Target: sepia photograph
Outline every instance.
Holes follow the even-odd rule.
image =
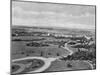
[[[32,1],[12,0],[11,3],[11,29],[11,73],[12,75],[23,74],[30,74],[41,73],[60,72],[72,71],[89,70],[95,70],[96,68],[96,6],[94,5],[88,5],[74,4],[60,3],[44,2]]]

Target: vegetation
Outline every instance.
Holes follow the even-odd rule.
[[[16,39],[12,39],[12,41],[38,41],[45,40],[45,38],[37,39],[39,38],[35,39],[27,39],[15,38]]]
[[[62,65],[64,65],[64,66],[66,70],[66,66],[67,67],[71,69],[73,66],[72,62],[76,65],[75,63],[76,63],[78,62],[78,61],[77,60],[84,61],[82,60],[88,61],[92,61],[92,64],[96,65],[96,46],[93,39],[94,38],[88,39],[85,37],[84,36],[80,37],[74,37],[73,35],[77,36],[78,34],[81,35],[80,32],[79,30],[79,32],[75,32],[71,30],[72,31],[66,31],[66,36],[68,32],[69,35],[74,34],[70,37],[71,36],[66,37],[61,35],[57,36],[55,32],[53,32],[53,29],[48,29],[51,30],[52,30],[53,33],[49,32],[51,33],[45,31],[45,33],[43,30],[43,32],[35,30],[37,28],[33,29],[35,31],[27,31],[27,29],[21,28],[23,29],[17,28],[16,30],[16,28],[12,30],[12,39],[13,43],[12,44],[13,46],[12,51],[13,51],[12,53],[14,58],[19,57],[19,58],[25,56],[23,55],[28,56],[39,56],[43,57],[62,56],[61,60],[65,60],[65,61],[61,61],[60,64],[55,63],[54,66],[57,65],[57,69],[59,64],[60,65],[61,65],[59,68],[63,66]],[[67,44],[68,42],[68,46],[69,44],[71,48],[75,49],[74,53],[72,55],[68,55],[69,51],[68,53],[67,50],[62,48],[62,46],[64,47],[66,42]],[[68,64],[64,63],[67,61],[66,60],[69,60],[69,63]],[[77,68],[81,68],[80,67],[81,62],[79,63],[78,63],[79,67]],[[63,55],[67,55],[65,56],[63,58]],[[83,66],[87,66],[86,64]],[[42,29],[44,28],[39,28]],[[35,67],[34,65],[33,68]],[[76,49],[77,47],[77,51]],[[63,64],[61,63],[63,62]],[[55,68],[54,70],[56,70]],[[92,42],[94,43],[91,43]],[[82,50],[83,49],[85,50]],[[15,51],[17,52],[14,52]],[[16,54],[13,54],[14,53]],[[18,55],[19,54],[21,55]]]
[[[91,52],[83,51],[79,51],[81,52],[76,52],[70,56],[70,55],[65,59],[70,60],[88,60],[93,61],[91,60],[96,58],[95,53],[96,52]]]
[[[72,66],[69,62],[67,65],[68,68],[72,68]]]
[[[28,46],[39,47],[50,46],[48,44],[42,43],[33,42],[25,44]]]

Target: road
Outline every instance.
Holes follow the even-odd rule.
[[[69,54],[67,55],[72,55],[73,53],[73,51],[69,49],[67,43],[65,43],[64,47],[61,47],[67,50],[68,52],[69,50]]]
[[[73,53],[73,51],[69,49],[67,43],[65,43],[64,47],[61,48],[63,48],[70,52],[69,55],[72,55]],[[89,67],[90,65],[92,70],[94,68],[92,64],[88,61],[84,61],[84,62],[89,64]]]
[[[21,72],[25,69],[25,65],[23,64],[15,63],[11,63],[14,65],[16,65],[20,67],[17,71],[13,72],[12,74],[20,73]]]
[[[89,67],[90,65],[92,70],[94,68],[92,64],[88,61],[84,61],[84,62],[89,64]]]
[[[61,57],[52,57],[52,58],[50,57],[49,58],[45,58],[45,57],[25,57],[26,58],[14,59],[14,60],[12,60],[12,62],[15,62],[15,61],[20,61],[20,60],[27,60],[27,59],[39,59],[42,60],[44,62],[44,65],[40,68],[38,69],[33,71],[31,71],[27,73],[36,73],[36,72],[42,72],[45,71],[46,69],[49,68],[52,62],[56,60],[59,60],[59,58],[61,58]],[[72,55],[73,54],[73,51],[68,48],[67,43],[65,43],[65,46],[61,48],[63,48],[66,49],[67,51],[69,51],[69,54],[68,55],[66,55],[66,58],[68,55]],[[88,62],[87,63],[91,66],[91,68],[93,68],[92,64]],[[17,73],[21,71],[18,71],[14,73]],[[86,62],[86,61],[85,61]],[[22,70],[21,70],[22,71]]]
[[[51,64],[51,63],[57,59],[58,58],[51,58],[39,57],[26,57],[24,58],[16,59],[12,60],[12,62],[21,61],[21,60],[34,59],[39,59],[43,61],[44,63],[44,65],[40,68],[36,70],[28,72],[29,73],[33,73],[45,71]],[[19,73],[25,69],[21,69],[13,73],[14,74]]]
[[[16,59],[12,60],[12,62],[24,60],[31,59],[39,59],[43,61],[44,63],[44,65],[40,68],[36,70],[28,72],[29,73],[41,72],[46,70],[48,67],[49,69],[49,67],[53,61],[58,60],[60,60],[58,59],[62,57],[54,57],[50,58],[52,57],[47,58],[43,57],[26,57],[24,58]],[[71,55],[73,53],[72,50],[71,50],[67,47],[67,43],[65,43],[65,47],[61,47],[67,50],[68,52],[69,50],[69,55]],[[21,70],[19,70],[13,73],[18,73],[24,70],[19,69]],[[68,56],[68,55],[67,54],[67,56]]]

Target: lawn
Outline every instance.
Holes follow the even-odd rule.
[[[26,43],[28,42],[24,42],[20,41],[22,42],[17,42],[13,41],[12,44],[12,59],[20,58],[30,56],[35,56],[48,57],[52,57],[61,56],[69,54],[70,53],[66,50],[62,48],[58,48],[57,46],[51,45],[53,46],[43,47],[32,47],[26,46]]]
[[[50,67],[46,70],[44,71],[46,72],[50,71],[48,72],[58,71],[62,71],[75,70],[87,70],[91,69],[91,66],[87,63],[83,61],[75,60],[68,61],[70,60],[65,61],[61,61],[55,60],[57,61],[54,61]],[[70,63],[71,66],[69,66]]]

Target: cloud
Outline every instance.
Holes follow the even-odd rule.
[[[50,5],[52,6],[48,8],[48,7],[45,6],[47,5],[44,5],[40,7],[38,4],[38,6],[30,5],[32,4],[26,5],[24,3],[22,4],[14,6],[13,4],[12,13],[12,19],[13,25],[26,25],[35,26],[33,25],[42,26],[50,26],[50,25],[52,26],[65,27],[84,28],[94,28],[95,26],[95,15],[91,7],[91,9],[87,8],[86,10],[86,7],[83,7],[79,6],[81,7],[67,6],[67,4],[65,8],[65,6],[63,7],[64,6],[58,7],[59,6]]]
[[[67,14],[54,12],[52,11],[40,11],[42,12],[38,11],[26,11],[20,7],[16,6],[18,7],[14,7],[12,10],[13,17],[26,18],[31,18],[35,17],[35,19],[37,15],[37,17],[41,16],[40,17],[42,16],[42,18],[48,17],[58,17],[56,16],[64,17],[69,16]],[[43,17],[43,16],[44,16],[45,17]]]
[[[29,19],[31,20],[17,18],[13,18],[12,20],[12,24],[20,25],[25,26],[42,26],[55,27],[60,27],[69,28],[73,28],[86,29],[95,29],[95,25],[90,25],[79,23],[69,22],[71,21],[67,22],[63,22],[63,23],[59,21],[56,22],[55,20],[49,20],[45,21],[47,20],[43,20],[39,19],[41,20]]]
[[[65,17],[68,18],[74,18],[83,17],[87,17],[94,16],[94,14],[92,14],[88,12],[87,12],[77,15],[70,13],[70,14],[62,12],[48,11],[38,11],[30,10],[32,11],[27,11],[22,8],[18,6],[14,7],[13,6],[12,11],[13,17],[25,18],[23,19],[28,18],[39,18],[40,15],[40,18],[51,17],[55,17],[59,18],[57,17],[62,18],[60,17],[65,18]],[[74,12],[74,11],[73,10],[73,12]]]

